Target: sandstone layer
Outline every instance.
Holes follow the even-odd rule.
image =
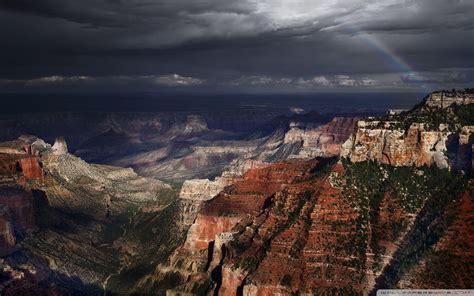
[[[450,138],[452,133],[441,126],[437,131],[426,130],[423,124],[412,124],[406,131],[395,128],[391,128],[390,123],[385,123],[383,127],[379,127],[380,122],[376,121],[359,121],[358,125],[357,132],[353,135],[343,144],[341,157],[349,157],[351,161],[356,162],[366,161],[370,160],[395,166],[420,166],[425,165],[429,166],[434,165],[441,168],[448,168],[449,164],[447,154]]]

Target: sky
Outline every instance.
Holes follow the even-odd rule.
[[[444,88],[474,87],[474,0],[198,0],[0,0],[0,91],[142,91],[232,93],[249,92],[256,93],[400,91],[427,91]]]

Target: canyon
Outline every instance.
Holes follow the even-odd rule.
[[[298,153],[288,160],[264,166],[253,166],[240,178],[220,183],[222,191],[201,180],[184,184],[180,195],[185,198],[194,197],[201,202],[199,211],[187,234],[186,240],[170,258],[168,265],[181,279],[181,285],[167,291],[167,295],[186,295],[197,294],[204,290],[213,295],[358,295],[373,294],[379,288],[467,288],[472,285],[473,229],[468,224],[473,221],[472,194],[472,181],[468,181],[472,170],[472,116],[468,126],[460,117],[458,108],[472,108],[471,102],[463,96],[453,98],[447,103],[443,96],[436,93],[426,97],[424,104],[401,114],[358,121],[356,130],[344,144],[340,145],[341,160],[324,158],[310,161],[299,159]],[[297,124],[292,123],[284,142],[301,141],[306,135],[315,142],[320,139],[317,133],[302,132]],[[434,112],[446,113],[445,122],[438,124],[436,118],[430,118]],[[440,260],[453,267],[448,276]],[[203,196],[189,195],[191,191],[203,192]]]
[[[473,284],[474,243],[472,186],[474,130],[472,93],[466,91],[432,93],[411,110],[369,117],[363,114],[322,114],[315,112],[289,114],[245,115],[252,119],[241,127],[231,118],[224,121],[209,115],[103,114],[76,127],[76,131],[51,140],[53,146],[35,136],[26,135],[0,144],[0,289],[4,295],[68,295],[72,294],[103,295],[371,295],[381,288],[470,288]],[[7,130],[12,134],[43,120],[36,115],[19,125],[0,120],[0,125],[16,127]],[[79,121],[77,115],[56,114],[71,123]],[[36,128],[46,134],[47,125]],[[93,127],[82,132],[84,125]],[[79,137],[69,142],[70,135]]]

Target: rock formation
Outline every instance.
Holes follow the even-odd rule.
[[[473,286],[473,188],[468,176],[472,171],[473,127],[469,93],[433,94],[421,105],[408,112],[397,112],[386,117],[361,120],[346,118],[309,120],[305,114],[296,114],[291,119],[283,117],[242,140],[220,138],[226,132],[214,130],[208,118],[180,115],[164,120],[136,121],[126,130],[118,117],[103,125],[108,140],[132,145],[143,143],[160,149],[144,151],[132,159],[126,152],[125,163],[133,163],[146,171],[186,180],[180,192],[158,180],[141,177],[134,170],[101,165],[92,165],[67,152],[66,144],[59,140],[52,146],[37,138],[28,136],[0,145],[0,250],[5,257],[0,263],[0,290],[19,294],[18,286],[27,287],[32,291],[47,287],[78,294],[239,295],[374,295],[379,288],[469,288]],[[173,145],[164,145],[165,141],[175,141]],[[190,180],[195,174],[203,178]]]
[[[383,127],[379,127],[380,122],[376,121],[359,121],[357,131],[343,146],[341,156],[350,158],[352,162],[357,162],[371,160],[386,164],[397,166],[410,166],[435,165],[441,168],[445,168],[449,167],[447,156],[447,146],[449,146],[449,138],[452,133],[441,126],[437,131],[426,130],[423,124],[412,124],[407,131],[401,130],[397,128],[391,128],[390,123],[385,123]]]
[[[467,279],[473,274],[466,264],[471,260],[471,230],[462,219],[472,220],[470,192],[462,192],[462,181],[455,178],[437,180],[437,172],[426,169],[419,171],[413,168],[398,169],[388,165],[340,163],[335,165],[312,163],[312,168],[306,160],[283,164],[277,163],[266,168],[247,171],[244,179],[227,188],[211,200],[204,203],[188,233],[186,241],[173,255],[169,265],[179,270],[186,283],[170,290],[169,294],[190,293],[207,279],[212,281],[208,291],[220,295],[266,295],[299,293],[306,294],[367,294],[379,287],[392,287],[393,280],[407,287],[437,288],[435,274],[424,267],[424,262],[408,253],[413,248],[419,254],[430,254],[435,249],[436,261],[446,248],[438,245],[459,245],[450,262],[458,266],[455,276]],[[436,212],[441,210],[447,222],[456,212],[460,213],[450,228],[443,230]],[[468,287],[472,280],[466,282],[454,281],[441,287]],[[417,268],[411,271],[399,264],[399,260]],[[431,240],[420,242],[420,230]],[[317,174],[328,165],[332,168],[328,172]],[[465,235],[451,236],[462,228]],[[434,267],[437,273],[443,270]],[[439,243],[433,244],[432,237]],[[374,179],[364,179],[370,175]],[[420,187],[413,187],[412,182]]]
[[[334,118],[331,122],[322,126],[312,127],[311,126],[305,127],[297,123],[293,123],[290,125],[290,129],[285,135],[284,143],[302,142],[302,148],[296,155],[291,157],[298,158],[305,158],[338,156],[340,153],[341,146],[356,129],[357,118],[341,118]]]
[[[466,164],[472,161],[472,129],[470,125],[460,126],[456,112],[459,102],[449,103],[443,99],[443,104],[435,106],[422,105],[421,109],[393,115],[387,119],[372,119],[359,121],[356,132],[342,146],[342,160],[335,164],[326,159],[317,161],[297,160],[267,165],[263,168],[249,169],[241,178],[229,179],[220,193],[215,195],[219,187],[210,188],[212,181],[190,183],[185,186],[184,196],[192,196],[192,184],[201,185],[203,196],[193,195],[202,203],[185,241],[175,252],[163,271],[172,270],[179,272],[181,285],[167,291],[169,295],[196,294],[197,289],[203,289],[208,281],[207,293],[217,295],[281,295],[299,294],[324,295],[373,294],[380,288],[464,288],[472,286],[473,270],[468,266],[472,260],[472,227],[468,226],[472,218],[472,185],[465,177],[439,169],[449,168],[454,170],[462,167],[466,174]],[[326,142],[318,126],[313,130],[303,123],[293,122],[284,137],[284,145],[315,141],[319,144]],[[441,108],[448,110],[448,123],[439,124],[435,115],[430,119],[431,113]],[[445,259],[453,274],[447,274],[442,263]],[[416,123],[418,115],[429,121]],[[328,127],[325,133],[335,132]]]
[[[126,252],[114,243],[124,231],[125,225],[130,223],[131,217],[143,215],[161,215],[161,211],[173,202],[174,193],[170,186],[158,180],[140,177],[133,170],[100,165],[91,165],[65,151],[65,145],[58,141],[55,149],[50,145],[35,137],[26,136],[12,142],[0,143],[0,198],[1,211],[0,218],[0,247],[2,254],[13,271],[5,273],[5,277],[0,280],[0,285],[12,293],[20,293],[16,285],[25,285],[24,291],[41,291],[42,287],[54,285],[69,292],[91,294],[97,294],[105,280],[120,269],[120,261]],[[24,282],[13,279],[7,280],[15,271],[34,280]],[[24,265],[25,259],[28,265]]]
[[[12,226],[17,230],[22,230],[26,229],[31,228],[35,225],[34,220],[33,195],[30,192],[20,187],[10,187],[2,186],[0,189],[0,204],[4,206],[9,213],[9,215],[11,218]]]
[[[13,252],[16,241],[15,237],[11,218],[7,207],[1,204],[0,205],[0,256],[4,256],[9,254]]]
[[[205,119],[198,115],[189,115],[187,116],[186,125],[184,131],[184,133],[194,133],[206,131],[208,130],[207,121],[206,123]]]
[[[440,168],[446,168],[458,170],[462,170],[469,175],[471,171],[472,153],[472,145],[474,140],[472,136],[474,129],[472,125],[472,108],[474,104],[474,99],[472,93],[456,92],[437,92],[429,95],[423,103],[412,110],[381,118],[375,118],[359,121],[356,132],[342,145],[341,157],[348,157],[352,162],[370,161],[397,166],[430,166],[434,165]]]
[[[466,92],[460,91],[451,92],[447,91],[437,91],[439,92],[434,92],[428,95],[425,102],[425,106],[431,107],[446,108],[454,104],[463,105],[474,104],[474,94]]]
[[[68,153],[68,150],[66,140],[62,137],[56,139],[54,144],[52,147],[54,156],[55,155],[64,155]]]

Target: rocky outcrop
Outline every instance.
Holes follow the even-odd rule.
[[[452,92],[442,91],[432,93],[426,98],[425,105],[429,107],[447,108],[448,107],[455,104],[460,105],[474,104],[474,94],[466,92],[460,91]]]
[[[290,124],[290,130],[285,135],[284,142],[285,144],[297,142],[302,142],[302,149],[295,155],[291,158],[302,158],[325,157],[338,156],[340,153],[341,146],[356,129],[358,118],[347,118],[337,117],[325,125],[315,127],[309,126],[306,127],[302,124],[294,122]]]
[[[201,132],[209,130],[208,129],[207,123],[203,117],[198,115],[188,115],[186,121],[186,123],[184,131],[186,133],[194,133]]]
[[[64,155],[68,153],[68,150],[66,140],[62,137],[56,139],[54,144],[52,147],[54,156],[55,155]]]
[[[186,180],[183,184],[182,188],[180,192],[180,198],[184,199],[188,199],[200,201],[208,200],[217,195],[227,184],[223,182],[215,181],[211,181],[208,179],[198,179],[194,180]]]
[[[244,174],[248,171],[252,169],[262,168],[270,165],[269,163],[265,163],[261,161],[251,160],[246,160],[242,161],[234,161],[225,172],[224,171],[220,177],[216,177],[215,180],[203,179],[199,179],[187,180],[184,182],[180,192],[180,198],[185,199],[199,201],[203,201],[210,200],[225,188],[225,187],[230,185],[243,178]]]
[[[278,163],[260,168],[250,169],[243,175],[242,179],[235,182],[214,198],[202,204],[201,208],[193,224],[188,231],[186,242],[176,251],[171,260],[170,265],[181,269],[184,274],[198,274],[215,267],[225,255],[225,247],[232,238],[231,230],[247,216],[252,217],[256,215],[271,202],[272,194],[306,173],[319,164],[316,160],[305,163],[290,162],[286,163]],[[228,269],[228,276],[232,277],[236,274]],[[223,278],[223,283],[228,280],[231,282],[240,283],[237,281]],[[227,285],[226,287],[235,292],[236,287],[232,288]]]
[[[23,177],[29,180],[41,180],[44,176],[41,162],[38,151],[33,138],[26,136],[22,136],[18,140],[2,143],[0,150],[0,169],[14,174],[17,173],[21,173]]]
[[[380,128],[380,122],[376,121],[359,121],[357,131],[343,144],[341,156],[347,157],[353,162],[358,162],[370,160],[385,164],[389,164],[395,166],[428,166],[435,165],[440,168],[449,168],[449,164],[447,156],[447,150],[452,132],[448,131],[442,124],[437,131],[426,130],[423,124],[413,124],[405,131],[398,128],[391,128],[391,123],[384,123]]]
[[[434,166],[462,171],[470,176],[472,165],[472,145],[474,144],[473,133],[472,109],[474,102],[474,96],[470,90],[449,92],[445,91],[430,94],[423,103],[416,106],[411,110],[378,118],[371,118],[358,122],[357,131],[343,144],[341,156],[349,158],[353,162],[371,161],[396,166]]]

